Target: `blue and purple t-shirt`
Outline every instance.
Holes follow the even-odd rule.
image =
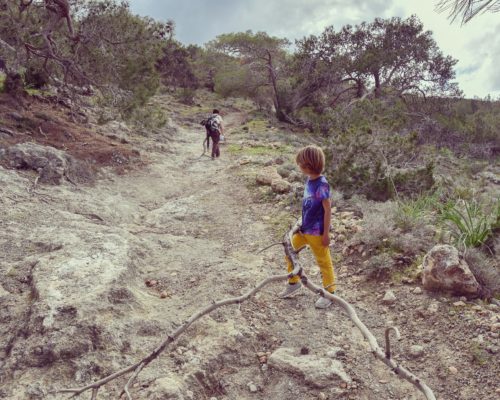
[[[323,234],[324,230],[324,215],[325,211],[323,206],[322,201],[330,198],[330,188],[329,184],[324,176],[321,176],[313,180],[307,179],[305,183],[304,193],[302,207],[302,222],[301,233],[318,236]]]

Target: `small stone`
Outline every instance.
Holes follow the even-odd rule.
[[[162,291],[160,294],[160,298],[164,299],[165,298],[169,297],[169,293],[165,291]]]
[[[261,367],[261,370],[264,372],[268,370],[268,367],[269,369],[267,362],[265,365],[264,363]]]
[[[397,299],[394,293],[390,290],[387,290],[382,300],[382,303],[387,305],[391,305],[395,303]]]
[[[463,302],[466,302],[467,301],[467,297],[463,296],[461,296],[459,300]]]
[[[458,373],[458,369],[456,367],[452,366],[451,365],[448,369],[451,374],[456,375]]]
[[[346,353],[345,352],[342,348],[338,347],[333,347],[325,354],[330,358],[335,359],[339,357],[344,357]]]
[[[386,384],[390,382],[386,380],[385,380],[379,380],[380,385],[381,384]]]
[[[157,285],[157,281],[155,280],[146,280],[145,282],[146,286],[151,287],[155,286]]]
[[[413,293],[419,295],[423,293],[423,291],[420,287],[416,287],[413,291]]]
[[[258,390],[257,386],[254,383],[250,382],[247,386],[250,392],[252,393],[256,393]]]
[[[492,345],[488,345],[486,348],[486,350],[490,353],[494,355],[498,353],[498,347]]]
[[[190,283],[195,283],[196,282],[196,278],[192,277],[190,280]]]
[[[453,306],[458,307],[465,307],[466,305],[467,304],[462,301],[457,301],[459,302],[455,302],[454,301]]]
[[[339,386],[344,389],[347,388],[347,383],[345,382],[341,382]]]
[[[419,358],[423,356],[424,354],[424,347],[419,345],[413,345],[412,347],[411,345],[409,352],[411,357],[414,358]]]
[[[270,221],[271,219],[271,217],[269,216],[264,216],[261,218],[265,221]]]
[[[500,323],[495,323],[491,325],[490,326],[490,330],[491,332],[495,332],[500,331]]]
[[[433,313],[437,313],[439,309],[439,304],[436,302],[432,303],[431,303],[427,309],[428,312]]]
[[[259,356],[259,361],[262,365],[263,364],[267,363],[267,357],[268,356],[264,355],[260,357]]]
[[[318,399],[321,400],[327,400],[327,395],[325,393],[321,392],[320,392],[318,396]]]

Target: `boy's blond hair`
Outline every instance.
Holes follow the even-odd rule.
[[[323,151],[320,147],[313,145],[309,145],[299,150],[296,156],[296,163],[304,168],[308,169],[313,172],[320,175],[323,171],[325,166],[325,156]]]

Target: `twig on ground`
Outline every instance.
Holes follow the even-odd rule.
[[[40,134],[46,138],[48,138],[48,137],[43,130],[41,126],[39,126],[39,130]]]
[[[389,327],[385,330],[386,350],[385,352],[386,358],[390,359],[391,358],[390,343],[390,333],[391,331],[395,333],[398,340],[400,339],[400,335],[399,330],[395,327]]]
[[[417,377],[390,358],[390,352],[388,336],[391,329],[398,333],[396,329],[391,327],[386,330],[386,354],[381,350],[375,337],[359,319],[354,308],[350,304],[340,297],[332,294],[311,282],[305,274],[298,260],[298,254],[291,245],[291,236],[300,228],[297,223],[285,237],[283,242],[285,253],[291,261],[294,268],[292,272],[286,275],[278,275],[272,276],[260,282],[256,287],[240,297],[230,298],[216,302],[197,312],[165,338],[155,350],[138,362],[89,385],[80,388],[62,389],[60,393],[71,393],[76,396],[88,390],[92,390],[92,400],[96,395],[99,388],[111,381],[125,374],[133,372],[120,395],[126,394],[128,399],[132,399],[129,389],[141,371],[164,351],[167,346],[173,342],[195,322],[202,317],[223,306],[234,304],[239,304],[253,296],[264,287],[272,283],[289,279],[295,276],[299,276],[303,285],[313,292],[327,298],[344,309],[349,317],[367,340],[374,356],[383,362],[394,371],[396,375],[410,382],[425,395],[427,400],[436,400],[431,389]]]

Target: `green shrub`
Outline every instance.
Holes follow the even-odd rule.
[[[395,226],[404,231],[408,231],[418,224],[425,222],[436,207],[436,198],[433,196],[421,196],[415,199],[399,200],[397,210],[394,218]]]
[[[457,245],[462,246],[466,248],[471,247],[477,247],[483,244],[490,235],[492,231],[491,229],[493,221],[490,221],[476,200],[459,200],[454,207],[448,209],[443,212],[443,219],[451,223],[453,229],[452,234]],[[500,207],[499,205],[496,210],[495,221],[498,217]]]
[[[5,87],[4,83],[6,79],[6,75],[4,73],[0,73],[0,93],[3,93],[5,88]]]
[[[417,148],[415,135],[411,134],[405,135],[357,131],[349,131],[332,138],[326,152],[328,169],[327,173],[333,185],[341,190],[348,196],[355,194],[364,194],[369,200],[384,201],[397,197],[413,197],[418,196],[430,190],[434,185],[433,171],[434,167],[433,163],[427,163],[422,159],[418,159],[419,149]],[[413,160],[409,166],[408,160]]]
[[[178,101],[186,105],[194,105],[195,103],[195,90],[191,88],[183,88],[177,93],[177,97]]]

